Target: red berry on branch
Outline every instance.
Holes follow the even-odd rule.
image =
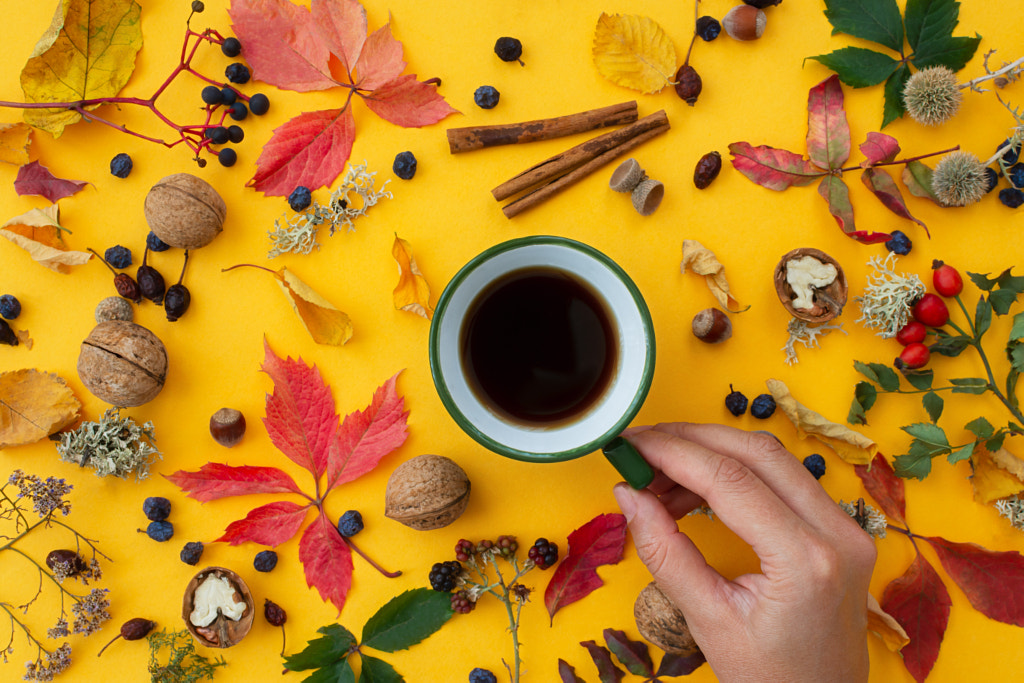
[[[933,272],[933,285],[936,292],[945,297],[956,297],[963,289],[963,279],[956,269],[938,260],[933,260],[932,266]]]
[[[913,307],[912,312],[914,319],[926,326],[933,327],[940,327],[948,323],[949,315],[948,309],[945,303],[938,295],[931,293],[925,293]]]
[[[900,356],[895,359],[894,364],[898,370],[917,369],[924,367],[928,362],[930,358],[930,352],[927,346],[922,343],[915,342],[906,346]]]
[[[906,346],[910,344],[923,342],[927,333],[927,328],[919,322],[915,321],[910,321],[900,329],[895,338],[901,345]]]

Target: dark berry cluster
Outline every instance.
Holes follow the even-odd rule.
[[[171,510],[171,504],[169,500],[163,497],[149,497],[144,500],[143,511],[147,519],[151,520],[145,531],[151,539],[160,542],[166,542],[172,538],[174,532],[173,525],[167,519]]]
[[[456,559],[461,562],[468,562],[471,556],[475,554],[476,548],[472,542],[465,539],[460,539],[455,546],[455,551]]]
[[[541,570],[547,569],[557,563],[559,553],[557,544],[551,542],[544,538],[538,538],[528,551],[528,558]]]
[[[1024,164],[1019,161],[1022,143],[1007,138],[997,149],[997,153],[1002,149],[1001,162],[1006,168],[1005,177],[1011,186],[1000,189],[998,196],[1001,203],[1010,208],[1016,209],[1024,204]],[[1002,166],[999,170],[986,168],[987,192],[992,191],[998,183],[998,177],[1002,171]]]
[[[429,574],[429,581],[433,590],[440,592],[450,592],[455,588],[456,584],[462,573],[462,565],[457,561],[444,561],[446,562],[435,563],[432,567]]]
[[[476,604],[470,597],[469,591],[461,590],[451,594],[451,608],[455,613],[464,614],[468,614],[475,608]]]
[[[506,535],[500,535],[494,544],[494,552],[506,558],[510,558],[513,557],[518,549],[518,544],[514,536]]]

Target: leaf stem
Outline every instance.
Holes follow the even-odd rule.
[[[346,544],[373,567],[383,575],[388,578],[396,578],[402,575],[401,570],[393,572],[387,571],[356,546],[354,542],[349,537],[341,536],[346,543]]]
[[[872,164],[871,167],[877,167],[904,164],[934,156],[956,151],[960,149],[960,144],[951,148],[904,159],[898,159],[891,161]],[[862,168],[860,165],[839,169],[842,172],[854,171]]]

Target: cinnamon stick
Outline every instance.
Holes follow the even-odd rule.
[[[575,168],[592,160],[636,136],[662,126],[669,126],[666,112],[662,110],[645,117],[629,125],[586,141],[566,151],[547,159],[520,173],[491,191],[495,199],[500,201],[536,185],[548,182],[561,176]]]
[[[501,145],[546,140],[605,127],[631,123],[637,120],[638,116],[636,100],[564,116],[508,124],[447,129],[447,136],[452,154]]]
[[[541,186],[529,193],[504,206],[502,210],[507,218],[511,218],[539,204],[577,182],[598,169],[649,140],[669,130],[670,126],[666,118],[663,124],[639,134],[613,147],[566,174]]]

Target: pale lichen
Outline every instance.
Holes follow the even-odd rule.
[[[841,500],[837,503],[841,509],[857,522],[873,539],[885,538],[887,530],[887,520],[878,510],[869,505],[865,505],[862,498],[855,503],[847,503]]]
[[[925,293],[925,286],[916,274],[898,274],[892,269],[897,257],[891,251],[883,261],[880,257],[872,257],[868,262],[875,270],[874,275],[869,275],[863,296],[855,298],[861,307],[862,315],[856,322],[864,322],[866,327],[879,329],[878,335],[884,338],[892,338],[909,322],[912,305]]]
[[[994,505],[1000,515],[1008,520],[1013,527],[1024,532],[1024,501],[1018,496],[1010,496],[1010,497],[998,500]]]
[[[818,337],[826,335],[832,330],[837,330],[847,334],[841,323],[834,325],[827,323],[814,325],[794,317],[790,321],[787,326],[789,337],[786,343],[782,349],[786,354],[785,362],[790,365],[799,362],[795,347],[796,342],[801,342],[806,348],[814,348],[819,346]]]
[[[97,422],[85,421],[76,429],[63,433],[57,450],[62,460],[93,468],[98,476],[113,475],[126,480],[133,473],[137,481],[148,478],[149,467],[161,454],[152,444],[155,440],[153,422],[147,422],[140,426],[130,416],[121,417],[118,408],[109,408]]]

